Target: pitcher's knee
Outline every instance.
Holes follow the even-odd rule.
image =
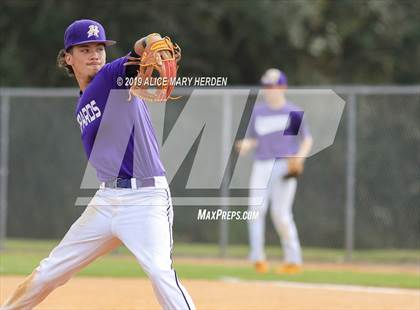
[[[41,270],[35,270],[33,273],[33,277],[32,282],[35,287],[43,288],[46,287],[50,286],[53,281],[53,278],[48,273]]]
[[[50,270],[49,270],[45,268],[38,267],[33,273],[34,277],[33,278],[33,284],[38,287],[42,289],[52,289],[56,287],[60,286],[67,282],[69,278],[66,274],[62,274],[58,275]]]
[[[174,271],[169,267],[170,268],[165,268],[161,266],[151,266],[153,267],[149,267],[147,271],[149,277],[152,282],[159,282],[161,281],[168,276],[168,274]]]

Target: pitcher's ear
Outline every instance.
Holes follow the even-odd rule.
[[[72,65],[73,49],[73,47],[68,48],[70,49],[65,50],[65,53],[64,58],[67,65]]]

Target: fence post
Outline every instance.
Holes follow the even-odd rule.
[[[9,125],[10,103],[10,97],[7,95],[2,95],[1,100],[0,117],[1,115],[0,130],[0,251],[3,251],[5,248],[5,243],[7,231],[7,225],[8,191],[8,166],[9,144]]]
[[[357,108],[356,93],[350,93],[348,97],[347,108],[347,147],[346,170],[346,201],[345,224],[345,261],[351,261],[354,248],[354,230],[355,208],[356,171],[357,151],[357,144],[356,140],[357,130]]]
[[[223,159],[229,157],[231,150],[230,140],[232,112],[231,99],[226,90],[225,90],[223,94],[222,107],[222,138],[221,136],[222,146],[221,171],[230,171],[230,164],[228,160],[227,167],[223,166]],[[220,222],[219,253],[221,257],[227,257],[227,250],[229,239],[229,230],[228,221],[222,219]],[[229,203],[229,179],[225,175],[223,178],[221,190],[222,199],[222,211],[229,211],[228,201]]]

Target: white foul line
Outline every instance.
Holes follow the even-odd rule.
[[[271,285],[288,288],[313,289],[322,289],[339,291],[354,292],[385,294],[409,295],[416,296],[420,297],[420,290],[413,289],[393,288],[378,287],[360,286],[355,285],[333,284],[322,284],[294,282],[278,281],[273,281],[269,280],[265,281],[251,280],[242,280],[237,278],[229,277],[224,277],[220,279],[225,282],[232,283],[239,283],[260,284]]]

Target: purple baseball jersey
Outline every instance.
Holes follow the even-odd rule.
[[[134,96],[128,102],[129,94],[127,87],[117,85],[117,77],[125,81],[125,68],[123,64],[127,61],[127,57],[122,57],[104,66],[96,75],[81,95],[75,112],[77,121],[80,127],[83,146],[90,163],[96,170],[98,179],[103,182],[121,178],[128,179],[133,177],[140,178],[146,178],[166,175],[160,158],[158,145],[155,133],[146,104],[141,100]]]
[[[257,139],[258,143],[254,156],[256,160],[264,160],[280,158],[291,156],[297,153],[302,139],[310,135],[308,127],[303,120],[303,110],[300,108],[288,102],[284,106],[279,109],[272,108],[265,101],[255,104],[251,117],[247,133],[247,137]]]

